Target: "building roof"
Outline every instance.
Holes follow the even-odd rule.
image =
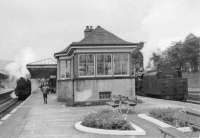
[[[48,59],[44,59],[33,62],[26,65],[26,66],[29,71],[31,75],[31,78],[48,78],[53,75],[56,76],[57,65],[56,60],[51,58],[46,58]]]
[[[110,32],[101,27],[102,26],[98,26],[94,29],[92,29],[92,30],[87,37],[83,38],[81,41],[78,42],[74,42],[70,45],[79,45],[77,46],[82,45],[106,45],[104,44],[109,45],[133,45],[134,43],[129,42],[122,39]]]
[[[56,65],[57,64],[55,59],[51,58],[48,58],[40,60],[33,62],[32,62],[26,65],[29,66],[34,65],[32,66],[41,65]]]
[[[194,34],[190,33],[190,34],[186,36],[185,41],[197,38]]]
[[[69,46],[63,50],[59,52],[55,53],[55,55],[58,54],[62,54],[66,52],[70,47],[77,46],[102,46],[113,45],[117,46],[128,45],[136,45],[141,44],[141,42],[139,43],[133,43],[126,41],[122,39],[110,32],[106,30],[100,26],[98,26],[94,29],[92,29],[92,31],[80,41],[78,42],[72,42],[70,46]]]

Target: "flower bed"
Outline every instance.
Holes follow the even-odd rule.
[[[82,122],[81,121],[76,123],[75,122],[75,127],[77,130],[89,133],[103,134],[114,135],[146,135],[146,133],[143,129],[136,125],[131,122],[127,121],[123,115],[117,111],[115,110],[114,110],[105,109],[98,112],[92,113],[86,116]]]
[[[181,112],[181,109],[165,108],[167,109],[154,109],[151,111],[150,112],[150,116],[151,116],[166,123],[176,127],[188,127],[188,124],[186,118],[185,119]]]
[[[124,119],[124,118],[119,112],[111,110],[106,109],[95,113],[92,113],[86,116],[82,122],[82,125],[87,127],[103,129],[114,130],[134,130],[134,129],[128,121]]]

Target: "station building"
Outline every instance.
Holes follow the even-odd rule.
[[[49,80],[49,84],[51,88],[52,89],[56,89],[56,81],[57,65],[56,60],[52,58],[46,58],[48,59],[44,59],[33,62],[26,65],[26,66],[30,73],[31,77],[31,79],[32,91],[37,90],[39,88],[40,82],[43,79],[47,79]]]
[[[135,98],[134,60],[132,57],[132,53],[136,50],[140,50],[143,46],[143,42],[134,43],[126,41],[122,39],[110,32],[99,26],[95,28],[87,26],[84,31],[84,37],[81,41],[77,42],[72,42],[68,47],[61,51],[54,54],[54,55],[57,60],[57,85],[56,89],[58,98],[58,100],[63,101],[67,101],[68,104],[73,104],[77,102],[96,101],[105,101],[110,99],[111,95],[117,95],[119,94],[127,96],[130,98]]]

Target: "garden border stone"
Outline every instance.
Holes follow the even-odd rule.
[[[146,114],[138,114],[138,118],[139,117],[153,123],[163,128],[170,128],[168,127],[174,128],[182,132],[191,132],[192,131],[190,127],[179,127],[177,128],[164,122],[153,117],[149,116]]]
[[[75,128],[80,131],[90,133],[100,134],[113,135],[146,135],[145,129],[144,131],[141,127],[140,127],[136,125],[131,122],[131,126],[136,130],[110,130],[95,128],[88,127],[84,126],[80,123],[82,123],[81,121],[76,123],[75,124]]]

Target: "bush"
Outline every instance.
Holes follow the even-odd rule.
[[[88,127],[104,129],[115,130],[133,130],[130,123],[122,117],[122,115],[116,111],[106,109],[95,113],[92,113],[86,116],[81,124]]]
[[[186,124],[188,124],[187,122],[181,114],[180,109],[167,108],[165,109],[152,109],[154,110],[150,111],[150,115],[153,117],[165,122],[173,126],[180,127],[184,127],[189,125]]]

